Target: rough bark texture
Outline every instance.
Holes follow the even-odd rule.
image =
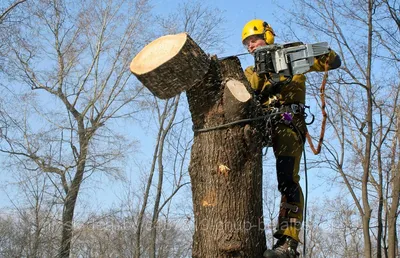
[[[133,60],[131,66],[131,71],[153,94],[162,99],[166,99],[174,96],[183,91],[187,90],[194,85],[200,82],[208,70],[210,60],[201,48],[191,39],[189,35],[186,35],[186,41],[178,53],[165,62],[161,64],[156,68],[148,72],[142,74],[138,74],[134,67],[135,57]],[[148,55],[149,59],[156,58],[154,56],[157,51],[168,51],[162,48],[163,41],[161,37],[160,39],[142,50],[141,55]],[[177,42],[182,40],[181,34],[176,34]],[[169,35],[170,38],[175,36],[173,35]]]
[[[262,177],[262,156],[260,138],[252,124],[239,124],[227,128],[195,133],[191,154],[191,158],[189,171],[191,178],[195,223],[195,231],[193,239],[193,257],[262,257],[262,253],[265,246],[265,240],[262,213],[261,187]],[[241,119],[250,117],[250,110],[255,110],[252,100],[241,102],[235,99],[226,86],[226,82],[230,79],[235,79],[248,86],[239,62],[236,57],[219,62],[213,59],[208,73],[203,81],[188,91],[187,95],[193,122],[195,128],[208,128]]]

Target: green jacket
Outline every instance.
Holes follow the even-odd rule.
[[[250,66],[245,69],[245,75],[250,83],[252,88],[255,90],[256,94],[261,94],[261,103],[267,107],[273,100],[278,100],[280,104],[298,104],[300,103],[305,104],[305,100],[306,92],[305,85],[306,77],[304,74],[294,75],[290,83],[287,84],[280,87],[278,91],[272,89],[271,84],[265,76],[266,75],[259,76],[254,70],[254,66]],[[325,71],[325,64],[327,60],[329,60],[328,67],[329,70],[338,68],[341,64],[339,56],[331,49],[330,53],[314,58],[314,63],[308,72],[315,71],[321,72]],[[283,81],[286,79],[282,76],[281,76],[280,80]]]

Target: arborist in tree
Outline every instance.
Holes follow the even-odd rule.
[[[308,70],[299,74],[293,74],[290,78],[280,74],[276,74],[262,66],[250,66],[245,69],[245,74],[253,89],[255,97],[260,101],[262,108],[265,112],[281,113],[273,117],[267,122],[264,146],[272,145],[276,161],[278,188],[281,194],[281,201],[277,229],[273,236],[278,240],[271,250],[265,250],[264,257],[298,257],[297,247],[299,240],[299,234],[303,219],[304,196],[300,184],[299,168],[307,130],[305,121],[306,77],[303,73],[314,71],[322,72],[340,67],[341,63],[340,57],[332,50],[328,49],[325,54],[313,57]],[[275,33],[270,25],[265,21],[257,19],[247,22],[242,31],[242,44],[256,57],[256,49],[265,46],[273,46]],[[298,43],[292,46],[302,45]],[[271,54],[270,50],[267,55]]]

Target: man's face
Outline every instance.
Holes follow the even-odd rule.
[[[250,53],[253,53],[255,49],[261,46],[263,46],[267,45],[264,39],[259,35],[251,35],[245,39],[244,44],[247,49]]]

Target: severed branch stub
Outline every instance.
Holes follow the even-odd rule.
[[[153,41],[146,46],[135,56],[130,65],[130,70],[137,78],[146,87],[156,96],[161,99],[165,99],[170,98],[180,93],[189,89],[194,85],[200,82],[208,71],[210,64],[210,59],[207,55],[191,38],[187,33],[181,33],[177,34],[163,36]]]

